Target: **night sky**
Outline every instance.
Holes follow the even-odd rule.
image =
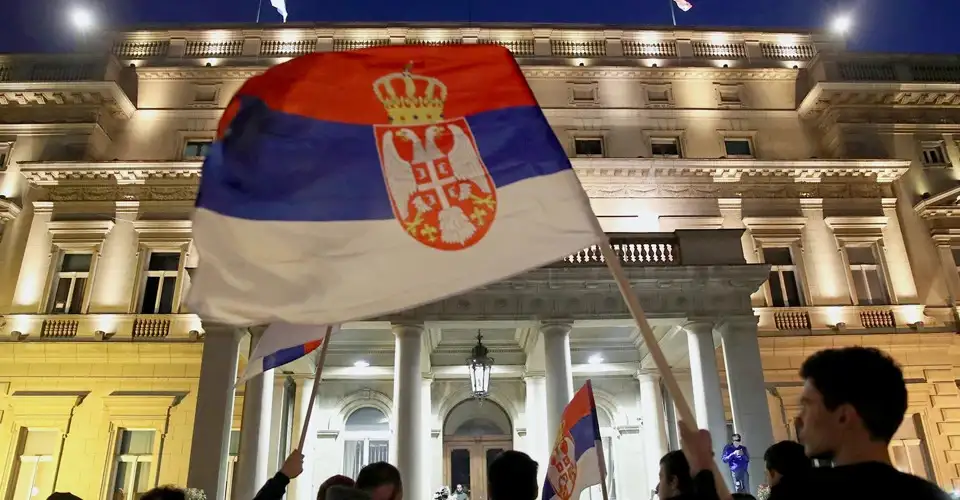
[[[960,0],[691,0],[695,7],[687,13],[677,11],[678,25],[698,27],[806,28],[817,29],[825,27],[832,13],[846,11],[853,13],[857,23],[850,38],[851,49],[871,51],[945,53],[960,54],[960,36],[952,35],[960,18]],[[670,25],[669,0],[598,1],[594,0],[286,0],[291,22],[357,21],[361,22],[422,21],[521,22],[656,25]],[[3,0],[3,14],[0,18],[0,52],[39,52],[72,50],[77,41],[64,19],[69,5],[85,5],[94,8],[108,29],[133,25],[170,23],[181,24],[254,22],[258,0]],[[262,22],[279,22],[280,18],[267,0],[263,0]]]

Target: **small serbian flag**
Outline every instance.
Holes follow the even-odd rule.
[[[691,3],[687,0],[673,0],[679,9],[685,12],[688,11],[693,8],[693,4]]]
[[[269,370],[280,367],[303,357],[321,347],[325,341],[327,327],[310,325],[297,325],[282,323],[278,323],[268,326],[249,358],[244,372],[239,378],[237,383],[240,384]],[[330,335],[338,331],[340,327],[333,327],[330,331]]]
[[[555,261],[599,242],[604,236],[575,173],[511,53],[501,46],[483,44],[460,46],[400,46],[304,55],[267,70],[245,82],[228,106],[220,124],[219,135],[204,163],[192,228],[199,257],[188,301],[191,310],[208,320],[243,326],[281,322],[300,324],[338,324],[404,310],[452,296]]]
[[[591,382],[588,380],[576,394],[564,410],[561,424],[549,462],[541,500],[578,500],[582,492],[592,486],[602,484],[606,477],[606,472],[598,419]]]

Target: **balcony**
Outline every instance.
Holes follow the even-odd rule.
[[[104,105],[115,115],[129,117],[134,113],[137,96],[137,77],[134,69],[123,67],[117,58],[109,56],[71,54],[73,55],[0,55],[0,106],[31,105]]]
[[[763,266],[745,266],[740,241],[741,230],[680,230],[673,233],[613,233],[608,235],[630,279],[641,279],[658,285],[654,295],[660,296],[665,292],[664,283],[656,279],[688,281],[696,269],[710,269],[707,274],[721,284],[731,279],[723,274],[722,266],[729,266],[733,273],[744,268],[759,268],[758,275],[765,276],[767,271]],[[100,313],[94,311],[89,314],[76,315],[15,314],[4,317],[5,324],[0,324],[0,341],[43,341],[54,342],[65,341],[107,342],[196,341],[202,329],[200,319],[194,314],[153,315]],[[479,296],[495,295],[494,302],[533,293],[539,297],[547,296],[542,292],[536,292],[536,283],[551,282],[551,292],[582,296],[584,283],[608,282],[603,300],[621,301],[597,246],[580,251],[545,267],[486,287],[486,291],[471,292],[445,300],[464,301],[475,300]],[[594,311],[586,314],[595,319],[603,319],[605,313]],[[492,319],[493,312],[483,312],[476,320]],[[611,310],[611,316],[624,316],[624,312]],[[594,285],[591,293],[595,295],[600,292]],[[521,287],[514,286],[524,282],[531,286]]]
[[[925,332],[954,331],[952,312],[947,308],[934,308],[916,305],[861,306],[857,305],[841,306],[775,307],[758,307],[753,310],[759,318],[759,327],[763,335],[776,336],[786,333],[798,335],[867,334],[881,332]]]

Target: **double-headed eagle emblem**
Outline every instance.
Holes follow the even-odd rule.
[[[374,92],[387,111],[389,125],[375,125],[375,133],[384,177],[396,217],[408,234],[423,244],[436,249],[452,251],[466,249],[476,244],[487,234],[496,217],[497,205],[496,187],[481,157],[469,126],[464,118],[445,119],[444,108],[448,94],[447,86],[436,78],[413,74],[409,65],[404,71],[383,76],[374,82]]]

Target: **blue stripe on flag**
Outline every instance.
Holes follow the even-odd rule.
[[[263,358],[263,371],[265,372],[269,370],[289,363],[303,356],[307,353],[305,344],[293,347],[283,349],[268,355]]]
[[[574,460],[578,461],[583,454],[596,446],[596,440],[594,434],[594,430],[593,415],[582,418],[571,427],[570,432],[574,442]]]
[[[394,215],[383,177],[373,126],[323,121],[270,110],[257,99],[247,98],[245,105],[256,109],[251,113],[239,114],[232,133],[214,145],[205,163],[196,205],[227,216],[251,220],[330,222],[335,221],[390,220]],[[475,139],[481,156],[496,186],[500,188],[525,179],[552,174],[572,168],[568,159],[538,106],[508,108],[476,114],[466,118]]]

